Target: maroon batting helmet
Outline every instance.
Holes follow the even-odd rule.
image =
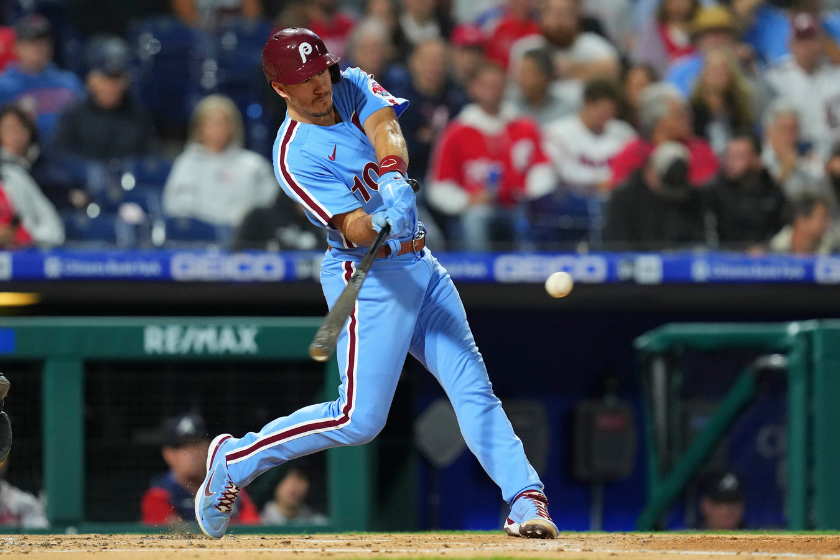
[[[340,78],[340,71],[337,63],[342,59],[330,53],[320,37],[308,29],[302,28],[288,28],[275,33],[267,42],[263,50],[263,67],[265,75],[269,82],[277,82],[283,84],[296,84],[301,83],[329,67],[333,83],[337,83]]]

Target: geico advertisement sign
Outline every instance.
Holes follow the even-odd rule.
[[[494,262],[494,277],[497,282],[510,283],[537,283],[544,282],[548,276],[555,272],[562,271],[568,272],[575,281],[587,283],[602,283],[607,280],[608,272],[608,263],[604,257],[595,255],[520,255],[510,254],[497,257]]]
[[[280,255],[272,253],[243,253],[227,254],[223,253],[215,254],[177,253],[172,256],[170,267],[171,277],[177,281],[259,281],[266,282],[283,280],[285,276],[285,262]]]
[[[206,327],[169,325],[170,326],[147,326],[144,330],[144,350],[146,354],[171,355],[200,354],[231,354],[236,355],[257,354],[259,350],[256,340],[259,329],[253,326],[210,326]]]

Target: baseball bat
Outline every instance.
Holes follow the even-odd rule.
[[[386,224],[380,231],[343,290],[332,309],[328,313],[309,347],[309,356],[316,361],[323,362],[329,359],[336,346],[338,337],[343,326],[353,310],[361,288],[381,247],[390,233],[390,225]]]
[[[378,253],[390,232],[390,225],[386,224],[377,235],[374,241],[352,275],[348,283],[325,318],[309,347],[309,355],[314,361],[324,362],[328,360],[335,349],[340,332],[353,310],[361,288],[367,276]],[[419,185],[416,180],[407,179],[416,194],[419,190]]]

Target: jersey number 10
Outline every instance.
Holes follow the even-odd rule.
[[[354,192],[359,191],[365,202],[370,201],[372,196],[370,190],[378,192],[378,186],[377,179],[375,179],[371,176],[371,172],[375,173],[378,179],[379,169],[377,164],[373,162],[368,162],[364,167],[361,181],[358,176],[354,176],[354,184],[350,191]]]

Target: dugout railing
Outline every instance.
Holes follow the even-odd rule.
[[[307,349],[321,322],[320,318],[226,318],[4,318],[0,324],[0,372],[4,363],[37,361],[42,363],[42,397],[43,489],[47,498],[46,511],[54,530],[72,528],[84,532],[149,532],[149,526],[126,524],[88,523],[85,514],[85,388],[86,362],[159,362],[236,361],[304,362],[309,360]],[[237,532],[267,531],[322,532],[371,530],[373,524],[376,464],[373,445],[335,448],[326,451],[326,485],[329,525],[294,525],[281,528],[238,526]],[[322,392],[326,399],[335,399],[340,381],[336,361],[334,357],[323,366],[324,384]],[[8,400],[15,399],[14,384]]]
[[[826,320],[771,324],[669,324],[651,331],[636,340],[639,373],[644,392],[647,453],[648,498],[644,509],[637,521],[637,529],[645,531],[659,529],[665,516],[698,473],[703,464],[741,413],[754,398],[762,369],[768,367],[786,370],[787,381],[787,485],[786,516],[789,530],[840,530],[840,486],[837,482],[837,468],[840,463],[840,446],[836,437],[840,432],[840,320]],[[668,455],[680,403],[679,388],[681,373],[668,359],[684,351],[713,352],[734,349],[751,349],[767,354],[743,370],[704,427],[676,460]]]

